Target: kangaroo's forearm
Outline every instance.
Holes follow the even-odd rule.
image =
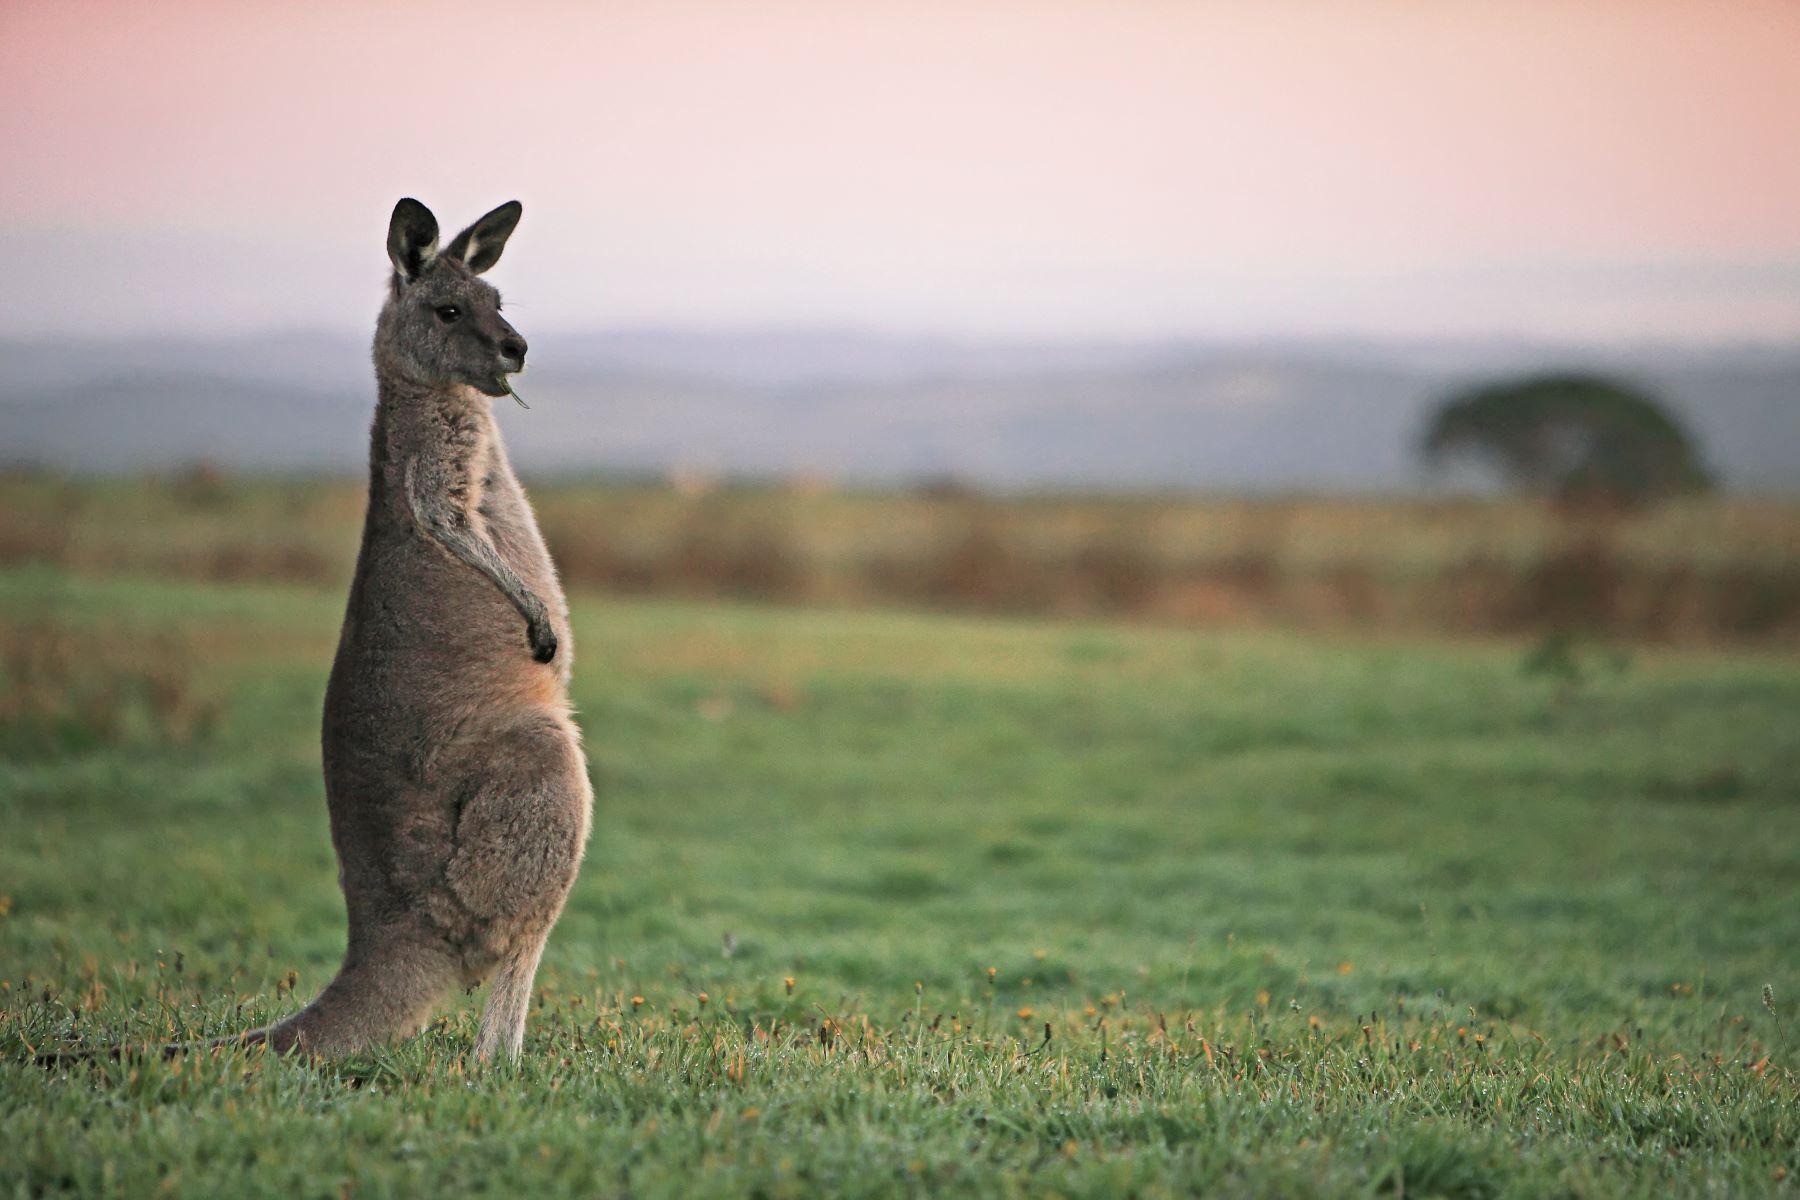
[[[528,622],[542,619],[546,611],[542,601],[504,560],[489,541],[471,529],[452,524],[428,527],[430,535],[460,560],[487,578]]]
[[[544,603],[505,561],[494,546],[472,526],[466,514],[455,508],[420,495],[414,485],[413,472],[407,471],[405,494],[409,512],[419,529],[456,558],[488,579],[528,622],[542,621],[546,612]]]

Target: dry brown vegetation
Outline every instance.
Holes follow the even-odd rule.
[[[76,627],[48,618],[0,621],[0,752],[19,760],[51,758],[103,746],[138,745],[181,746],[205,739],[221,715],[219,698],[196,681],[197,666],[205,661],[188,638],[165,631],[146,636],[97,627]]]
[[[574,588],[841,605],[894,605],[995,612],[1119,616],[1186,624],[1275,624],[1289,627],[1508,633],[1568,628],[1659,641],[1790,641],[1800,634],[1800,502],[1697,496],[1634,515],[1576,517],[1536,502],[1447,499],[1040,496],[994,498],[951,486],[877,493],[776,485],[717,489],[540,481],[533,489],[546,535],[568,581]],[[86,571],[167,574],[214,580],[269,580],[341,586],[351,573],[361,512],[361,486],[355,482],[236,479],[200,468],[160,480],[82,481],[28,474],[0,477],[0,563],[47,562]]]

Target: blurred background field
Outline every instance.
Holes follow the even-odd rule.
[[[1800,501],[1722,494],[1679,497],[1643,511],[1573,514],[1546,499],[1485,497],[1000,494],[951,480],[892,490],[847,490],[808,480],[734,485],[698,477],[620,483],[554,476],[533,481],[532,496],[564,579],[574,589],[622,595],[744,599],[795,604],[1121,618],[1182,626],[1525,635],[1572,631],[1648,643],[1750,643],[1790,648],[1800,639]],[[340,590],[354,560],[363,504],[360,481],[249,476],[202,464],[160,475],[102,479],[20,470],[0,474],[0,563],[232,582],[272,581]]]

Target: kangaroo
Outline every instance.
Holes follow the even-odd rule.
[[[511,467],[490,407],[524,365],[527,343],[501,314],[500,294],[480,277],[496,264],[523,211],[515,200],[488,212],[439,251],[437,221],[423,203],[404,197],[393,210],[386,243],[393,270],[372,345],[379,396],[371,432],[369,497],[362,542],[324,706],[322,748],[331,829],[348,916],[348,947],[339,974],[308,1007],[251,1039],[331,1057],[419,1031],[446,992],[492,978],[475,1045],[478,1059],[519,1056],[533,981],[546,940],[572,886],[589,835],[592,793],[567,694],[572,652],[566,602],[525,494]]]
[[[501,315],[498,291],[478,277],[495,265],[523,210],[516,200],[493,209],[439,250],[437,222],[425,205],[406,197],[393,210],[386,242],[393,271],[372,346],[379,395],[372,424],[368,505],[360,551],[324,705],[321,747],[330,823],[347,911],[349,944],[339,973],[315,1000],[286,1020],[217,1043],[264,1043],[272,1049],[338,1057],[420,1030],[445,994],[493,977],[474,1046],[478,1059],[519,1057],[533,979],[546,941],[572,885],[589,835],[592,794],[567,694],[571,655],[566,602],[522,487],[511,468],[489,405],[512,392],[507,376],[523,369],[527,343]]]

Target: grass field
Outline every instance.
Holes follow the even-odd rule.
[[[331,975],[343,933],[317,763],[316,722],[341,599],[325,587],[107,579],[30,566],[0,574],[0,1194],[540,1195],[1041,1194],[1738,1195],[1794,1191],[1800,1169],[1800,661],[1764,654],[1648,652],[1552,677],[1522,672],[1520,647],[578,598],[576,688],[599,798],[589,863],[548,953],[522,1066],[481,1073],[466,1061],[479,996],[457,1000],[421,1039],[330,1067],[240,1051],[46,1070],[23,1063],[32,1049],[230,1032],[294,1008]]]

